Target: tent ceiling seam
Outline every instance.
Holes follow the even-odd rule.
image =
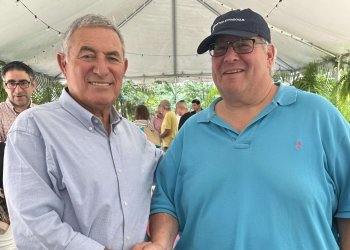
[[[318,50],[323,53],[335,58],[338,56],[336,54],[329,51],[320,47],[306,40],[295,35],[285,31],[275,26],[269,24],[270,28],[271,29],[276,31],[284,35],[297,41],[302,43],[303,44]]]
[[[214,8],[207,3],[203,0],[197,0],[197,2],[198,2],[204,6],[206,8],[212,12],[217,16],[221,15],[220,12],[219,12]]]
[[[128,16],[119,24],[117,26],[119,30],[122,27],[132,19],[140,12],[149,4],[153,1],[151,0],[146,0],[145,3],[144,3],[140,6],[133,12]]]

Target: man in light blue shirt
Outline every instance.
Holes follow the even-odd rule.
[[[9,132],[5,157],[4,184],[14,236],[18,249],[55,249],[76,250],[131,249],[132,245],[144,239],[148,218],[154,171],[161,153],[133,123],[120,116],[112,106],[120,92],[123,78],[128,65],[125,55],[123,39],[115,26],[106,18],[96,15],[86,15],[73,22],[66,34],[63,44],[63,52],[58,54],[57,58],[60,67],[67,80],[68,87],[63,91],[59,101],[39,106],[20,115]]]
[[[202,41],[197,51],[200,55],[208,50],[211,56],[213,79],[221,95],[208,108],[194,116],[185,123],[157,167],[155,192],[152,199],[150,223],[152,243],[140,243],[132,250],[160,250],[171,249],[178,233],[180,238],[174,249],[183,250],[218,249],[223,250],[317,250],[329,250],[350,249],[350,125],[333,105],[320,96],[298,90],[291,86],[278,86],[273,83],[271,72],[276,52],[271,40],[269,27],[263,17],[250,9],[230,11],[216,18],[212,26],[212,34]]]

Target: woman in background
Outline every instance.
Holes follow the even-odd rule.
[[[138,105],[136,108],[135,114],[135,118],[134,122],[146,135],[148,140],[155,144],[159,148],[161,144],[160,140],[159,133],[154,127],[150,120],[149,121],[150,115],[148,109],[145,105]]]

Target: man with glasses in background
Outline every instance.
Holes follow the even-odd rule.
[[[276,54],[275,46],[271,42],[270,30],[263,17],[249,9],[231,11],[216,18],[211,29],[211,33],[199,46],[197,52],[201,54],[209,50],[212,62],[212,77],[221,96],[206,109],[191,118],[179,132],[165,156],[158,165],[156,176],[156,188],[152,199],[150,225],[152,243],[142,243],[133,248],[146,250],[171,249],[178,232],[180,237],[175,249],[187,250],[194,249],[245,250],[267,249],[271,250],[320,249],[327,250],[350,249],[350,125],[334,106],[322,97],[296,89],[292,86],[274,85],[271,73]]]
[[[11,227],[9,228],[10,223],[6,203],[4,196],[2,179],[3,173],[3,155],[8,132],[19,113],[33,106],[31,100],[31,96],[36,86],[34,78],[34,71],[27,65],[22,62],[14,61],[3,66],[1,72],[3,82],[3,86],[7,94],[7,98],[5,102],[0,103],[0,143],[1,151],[0,153],[1,157],[0,162],[1,166],[0,173],[1,174],[0,178],[0,249],[12,250],[16,248],[12,235]]]
[[[18,114],[32,106],[31,97],[32,94],[35,89],[36,85],[34,78],[34,71],[27,65],[22,62],[14,61],[9,63],[2,67],[1,73],[3,82],[3,86],[8,96],[5,102],[0,103],[0,142],[6,142],[7,135],[8,131],[12,124],[15,120]]]

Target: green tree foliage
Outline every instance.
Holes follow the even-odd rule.
[[[342,71],[343,73],[343,75],[338,83],[335,87],[334,90],[340,101],[345,101],[349,100],[350,90],[350,70],[346,72]]]
[[[335,105],[347,120],[350,121],[350,71],[345,69],[339,70],[342,76],[339,81],[334,76],[334,71],[338,69],[336,67],[328,68],[323,66],[326,64],[316,63],[310,63],[305,69],[303,73],[303,77],[293,82],[293,85],[298,88],[307,91],[321,95],[326,98]]]
[[[208,106],[211,101],[215,99],[218,95],[216,88],[212,83],[208,83],[187,81],[182,83],[172,83],[164,81],[157,81],[147,84],[138,84],[128,81],[123,84],[122,92],[116,103],[116,108],[121,111],[122,115],[132,120],[133,120],[136,106],[140,104],[144,104],[148,107],[151,114],[154,114],[161,100],[165,99],[169,100],[172,106],[172,110],[175,110],[175,105],[178,100],[185,100],[189,105],[194,98],[198,98],[202,103],[204,108]]]
[[[51,83],[49,84],[38,84],[36,89],[33,93],[32,95],[32,99],[33,103],[38,104],[43,104],[49,102],[54,101],[58,99],[61,93],[64,86],[58,83]]]
[[[185,100],[188,104],[189,102],[190,104],[193,99],[199,99],[201,102],[201,106],[203,107],[207,107],[213,99],[213,95],[210,96],[210,92],[214,89],[214,92],[218,93],[216,88],[212,83],[204,82],[200,82],[186,81],[182,83],[177,84],[179,85],[178,97],[176,101],[181,100]]]
[[[293,82],[293,85],[298,88],[309,92],[318,93],[319,82],[317,80],[318,67],[318,63],[311,63],[307,65],[305,70],[304,72],[304,76],[301,78]]]
[[[7,96],[7,94],[5,90],[4,90],[2,77],[0,75],[0,81],[1,85],[0,90],[0,102],[4,102],[2,101],[6,100]],[[1,61],[0,62],[0,68],[5,65],[5,62]]]
[[[156,103],[156,93],[152,87],[148,85],[139,85],[131,81],[126,81],[123,85],[122,91],[116,103],[116,109],[120,110],[121,114],[125,117],[133,118],[134,116],[136,105],[143,104],[147,106],[154,106]]]
[[[6,100],[7,96],[7,94],[3,86],[3,82],[0,76],[0,85],[1,83],[0,92],[0,102],[2,102]]]

